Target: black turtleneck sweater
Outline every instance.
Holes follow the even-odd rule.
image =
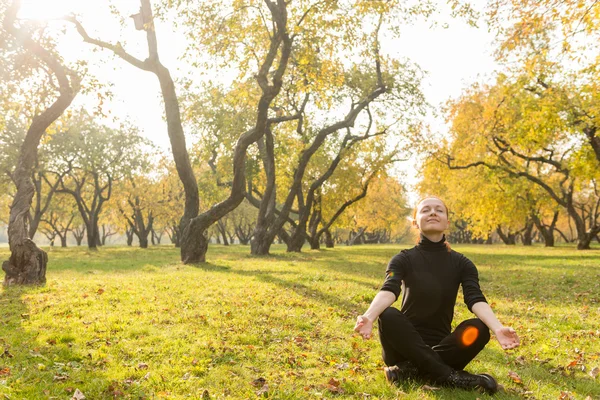
[[[459,285],[463,288],[464,300],[469,310],[477,302],[487,302],[480,289],[477,270],[474,264],[463,255],[451,249],[449,253],[444,243],[445,237],[439,242],[433,242],[422,235],[420,241],[415,247],[402,251],[392,258],[386,270],[386,279],[381,290],[393,292],[397,300],[401,291],[403,292],[401,310],[412,323],[428,345],[434,345],[451,333],[451,326]]]

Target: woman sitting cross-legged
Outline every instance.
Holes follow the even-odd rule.
[[[430,197],[419,202],[413,216],[413,225],[420,230],[420,241],[414,248],[402,251],[392,258],[387,268],[385,282],[365,313],[359,316],[354,330],[368,340],[371,336],[373,323],[378,317],[379,337],[382,345],[386,379],[393,383],[412,377],[419,377],[436,384],[467,389],[480,389],[489,393],[495,393],[498,389],[497,381],[489,374],[472,374],[463,370],[467,365],[490,341],[490,329],[504,350],[519,347],[519,338],[513,329],[502,325],[495,316],[480,289],[477,270],[474,264],[462,254],[452,250],[445,239],[444,232],[449,226],[447,208],[440,198]],[[459,286],[461,284],[466,305],[477,317],[462,322],[451,332],[451,325]],[[402,290],[402,305],[400,310],[390,307],[397,299]]]

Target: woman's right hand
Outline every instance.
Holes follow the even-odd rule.
[[[359,333],[363,338],[364,339],[370,339],[373,327],[373,321],[370,320],[366,317],[362,315],[357,317],[357,321],[355,327],[354,326],[354,331]]]

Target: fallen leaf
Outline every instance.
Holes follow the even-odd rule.
[[[58,374],[60,375],[55,375],[53,379],[55,381],[65,381],[69,378],[68,374]]]
[[[262,377],[259,377],[251,382],[251,384],[255,387],[259,388],[263,387],[266,383],[266,379]]]
[[[595,379],[600,373],[600,368],[596,366],[590,371],[589,375]]]
[[[525,358],[523,356],[519,356],[515,359],[515,363],[517,363],[521,365],[525,365]]]
[[[439,390],[440,388],[427,385],[423,385],[421,388],[424,390],[432,391]]]
[[[188,380],[190,378],[190,374],[191,373],[187,372],[183,375],[182,380]]]
[[[508,375],[515,383],[522,384],[522,380],[519,375],[516,372],[510,371],[509,370]]]
[[[567,367],[567,368],[571,368],[577,365],[579,361],[580,360],[574,360],[568,364]]]
[[[11,371],[9,367],[5,367],[1,369],[0,370],[0,376],[7,376],[11,375]]]
[[[139,363],[138,365],[138,369],[143,370],[148,369],[149,367],[147,363]]]
[[[561,391],[561,392],[558,398],[560,400],[571,400],[575,398],[570,394],[571,393],[565,391]]]
[[[339,380],[335,379],[336,378],[331,378],[328,383],[328,385],[335,386],[335,387],[339,387],[340,383]]]
[[[78,389],[76,389],[73,395],[71,400],[82,400],[86,399],[85,395]]]
[[[265,384],[257,391],[254,393],[258,396],[262,396],[264,395],[266,397],[268,393],[268,389],[269,389],[267,384]]]
[[[327,388],[331,393],[341,394],[345,393],[343,389],[341,387],[330,385],[328,385]]]
[[[202,394],[201,397],[202,400],[208,400],[210,399],[210,395],[207,389],[205,389]]]
[[[349,364],[347,363],[344,363],[336,365],[336,368],[340,370],[344,370],[349,368]]]
[[[100,295],[104,293],[106,291],[102,288],[100,288],[97,290],[97,294]]]

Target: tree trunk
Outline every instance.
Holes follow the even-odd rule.
[[[529,219],[526,221],[526,225],[524,231],[522,235],[522,239],[523,245],[527,246],[531,246],[533,242],[533,234],[532,236],[534,224],[533,220]]]
[[[97,227],[94,220],[92,219],[91,218],[86,226],[87,238],[88,249],[93,250],[97,250],[99,239],[99,233]]]
[[[360,228],[358,233],[354,234],[354,232],[351,232],[348,244],[350,246],[357,244],[356,242],[358,241],[358,244],[362,244],[362,242],[361,240],[364,235],[365,231],[366,228]]]
[[[546,247],[554,247],[555,243],[554,232],[558,218],[559,212],[555,211],[551,224],[548,226],[543,223],[537,215],[532,215],[532,218],[536,227],[543,238]]]
[[[586,223],[584,219],[578,214],[576,209],[573,207],[572,203],[569,203],[567,210],[572,217],[574,222],[577,233],[577,250],[586,250],[590,249],[590,245],[592,240],[600,231],[600,224],[597,224],[586,229]]]
[[[257,143],[263,164],[266,177],[266,187],[258,211],[256,223],[251,241],[251,254],[256,255],[268,255],[271,246],[277,234],[270,229],[275,219],[276,197],[275,163],[274,158],[274,143],[271,130],[267,130],[263,138],[259,139]],[[253,195],[249,192],[250,197]]]
[[[285,244],[287,244],[287,252],[301,252],[302,248],[304,245],[306,241],[306,237],[304,233],[305,232],[298,232],[298,227],[296,227],[293,234],[291,235],[289,241]]]
[[[82,245],[83,237],[84,239],[86,229],[84,225],[83,228],[80,229],[79,227],[75,228],[72,233],[76,241],[78,247]]]
[[[331,233],[329,229],[328,229],[324,231],[325,235],[325,240],[326,248],[334,248],[334,240]]]
[[[309,240],[310,244],[312,250],[320,250],[320,242],[319,238],[311,238],[313,239]]]
[[[31,39],[29,32],[24,28],[17,29],[14,25],[19,9],[19,2],[13,2],[6,11],[3,23],[4,29],[20,44],[30,53],[46,65],[56,78],[60,88],[60,95],[51,106],[33,118],[21,147],[14,177],[17,190],[11,206],[8,229],[9,245],[11,253],[9,260],[3,262],[2,267],[6,274],[3,285],[26,284],[44,284],[46,280],[47,254],[42,250],[28,237],[27,218],[34,194],[34,188],[31,178],[39,144],[42,137],[50,125],[64,113],[71,103],[79,88],[79,81],[72,73],[70,82],[68,76],[71,72],[65,69],[55,56]]]
[[[496,231],[503,242],[507,245],[515,245],[516,243],[516,234],[508,232],[509,233],[505,234],[500,226],[498,226]]]
[[[131,227],[127,227],[125,232],[126,236],[126,240],[127,246],[132,246],[133,241],[134,233],[133,229]]]
[[[306,237],[304,233],[305,232],[296,233],[296,229],[293,234],[292,234],[288,243],[287,244],[287,252],[301,252],[302,248],[304,245],[306,241]]]
[[[61,243],[61,247],[64,248],[68,247],[67,246],[67,235],[65,234],[64,236],[60,236]]]

